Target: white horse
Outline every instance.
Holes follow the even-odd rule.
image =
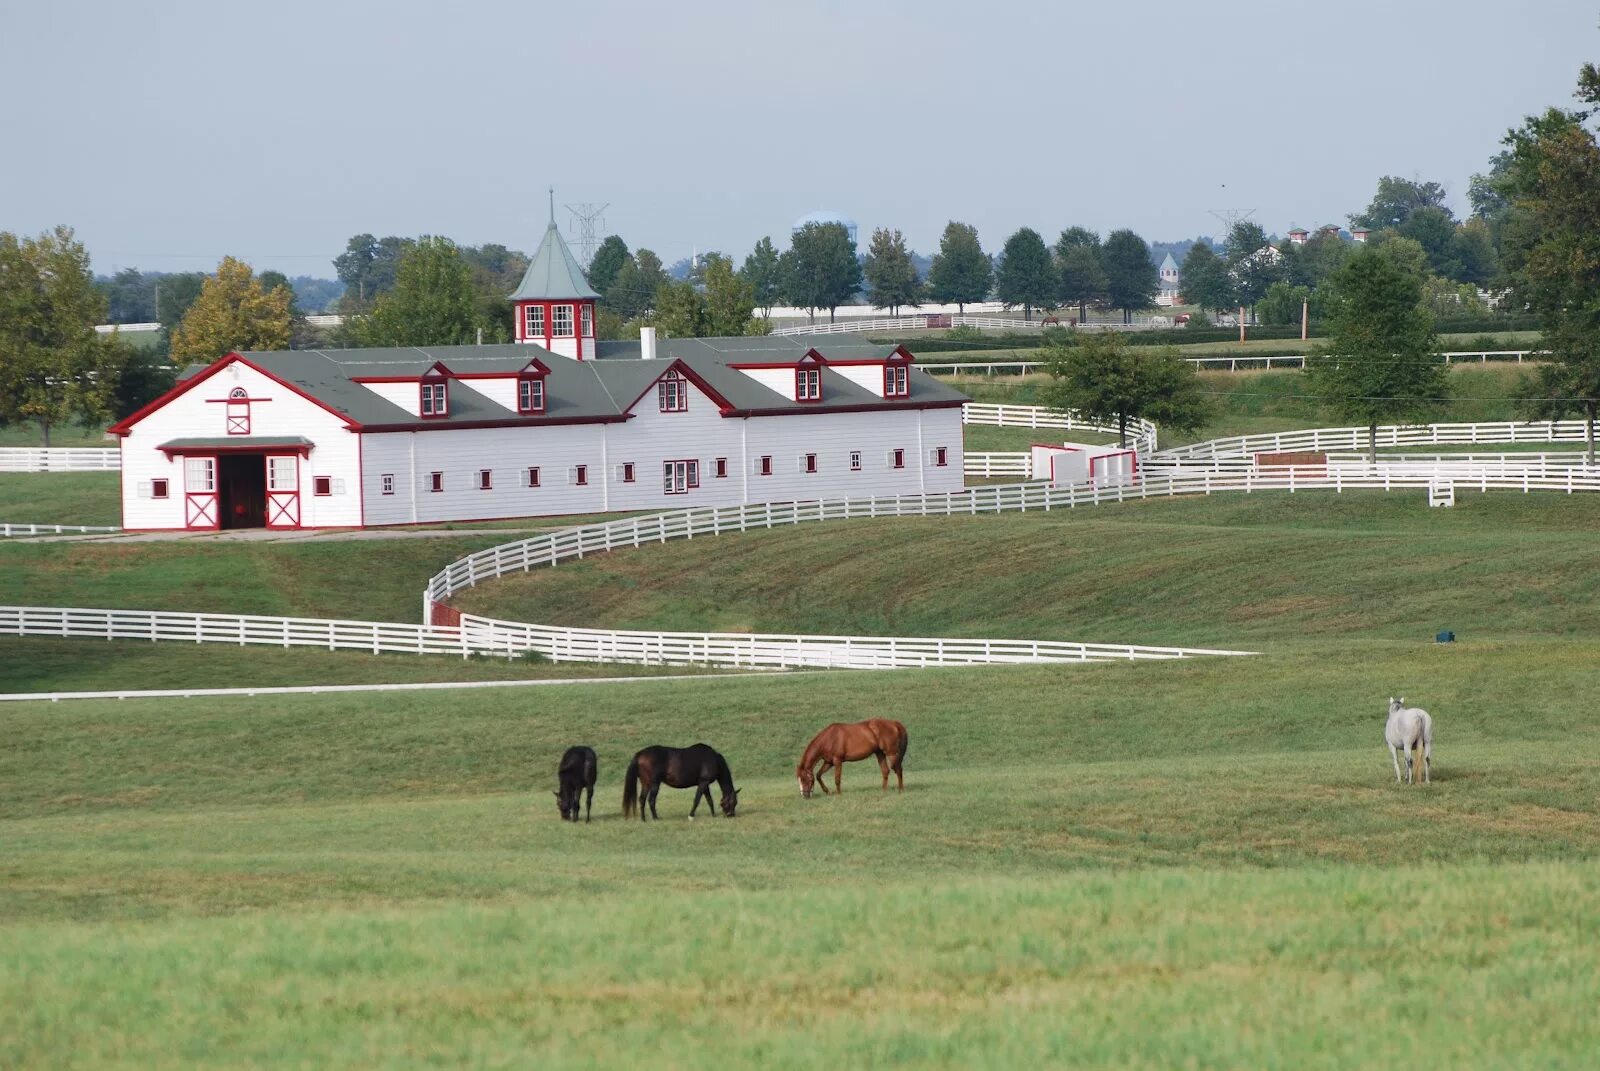
[[[1421,708],[1406,708],[1404,698],[1390,697],[1385,735],[1394,763],[1397,782],[1415,783],[1419,780],[1431,783],[1431,750],[1433,731],[1431,716]],[[1406,754],[1406,774],[1402,777],[1399,753],[1402,749]]]

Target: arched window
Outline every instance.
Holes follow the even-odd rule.
[[[226,405],[226,430],[228,435],[250,435],[250,402],[248,391],[243,387],[235,387],[230,390]]]

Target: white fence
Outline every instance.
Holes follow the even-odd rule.
[[[111,526],[101,526],[5,523],[0,522],[0,538],[48,535],[81,534],[100,534],[121,532],[122,528]]]
[[[447,654],[466,656],[479,649],[460,628],[397,623],[112,609],[0,606],[0,635],[120,639],[292,647],[315,647],[331,650],[354,650],[372,653]]]
[[[8,448],[0,448],[0,472],[59,472],[120,471],[120,450],[116,448]]]
[[[1046,362],[1021,360],[999,361],[937,361],[925,362],[919,360],[916,367],[931,374],[954,375],[1025,375],[1044,370]],[[1306,355],[1255,356],[1245,355],[1189,357],[1183,359],[1201,369],[1254,370],[1304,367]],[[1538,359],[1541,351],[1453,351],[1439,354],[1447,365],[1464,363],[1511,362],[1519,364]]]
[[[1568,421],[1449,423],[1411,426],[1387,425],[1376,428],[1376,444],[1379,448],[1447,444],[1546,442],[1582,442],[1585,437],[1585,422],[1577,420]],[[1217,439],[1159,451],[1159,459],[1172,460],[1218,457],[1241,457],[1263,452],[1302,451],[1362,451],[1368,447],[1368,430],[1357,426],[1301,430]]]
[[[947,329],[955,327],[971,327],[983,330],[1031,330],[1049,326],[1065,326],[1058,324],[1047,324],[1043,318],[1029,319],[973,315],[923,313],[893,317],[856,318],[828,323],[800,324],[774,328],[770,333],[777,336]],[[1099,322],[1079,325],[1079,329],[1127,331],[1144,330],[1173,326],[1169,317],[1147,317],[1130,324],[1115,322]]]
[[[964,477],[971,479],[1020,478],[1029,480],[1032,476],[1031,452],[971,452],[964,454]]]
[[[1119,433],[1115,424],[1080,417],[1070,411],[1063,412],[1040,406],[979,403],[969,403],[963,406],[963,423],[996,426],[1060,429],[1072,431],[1083,431],[1114,436]],[[1129,430],[1134,448],[1142,454],[1154,452],[1157,448],[1158,428],[1153,422],[1141,419],[1129,421]]]

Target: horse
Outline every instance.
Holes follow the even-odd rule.
[[[589,822],[589,816],[592,812],[592,799],[597,778],[597,756],[593,749],[585,746],[572,746],[565,752],[558,767],[559,791],[555,792],[562,819],[577,822],[579,813],[579,799],[581,790],[587,789],[587,809],[585,813],[585,822]]]
[[[1403,749],[1406,756],[1405,782],[1415,784],[1418,780],[1431,783],[1431,750],[1433,731],[1431,715],[1419,708],[1406,708],[1404,698],[1390,697],[1385,735],[1394,764],[1397,782],[1403,781],[1398,754]]]
[[[734,786],[730,768],[722,755],[703,742],[687,748],[648,747],[636,753],[626,771],[623,804],[625,816],[631,816],[637,804],[641,821],[646,820],[646,806],[652,817],[659,819],[655,802],[662,785],[677,788],[697,788],[689,817],[694,819],[702,794],[709,808],[711,804],[710,783],[716,780],[721,790],[720,806],[723,816],[735,817],[739,791]]]
[[[877,758],[882,776],[882,789],[886,792],[890,770],[896,774],[899,792],[904,788],[902,764],[908,745],[908,735],[904,725],[896,720],[876,718],[852,724],[833,723],[817,734],[808,744],[795,771],[803,798],[810,798],[814,783],[828,794],[824,779],[830,767],[834,770],[836,792],[842,793],[842,764],[872,756]],[[816,770],[818,763],[822,763],[820,771]]]

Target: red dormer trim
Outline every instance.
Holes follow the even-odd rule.
[[[448,380],[445,376],[433,374],[436,369],[431,371],[419,382],[419,416],[425,420],[445,418],[449,415]]]
[[[815,403],[822,401],[821,368],[813,364],[809,365],[802,364],[795,369],[794,400],[801,403]]]
[[[631,416],[632,412],[642,399],[656,391],[660,379],[671,372],[679,373],[715,403],[723,414],[734,411],[734,406],[702,377],[681,360],[674,359],[663,369],[661,374],[645,386],[644,390],[623,408],[623,412]]]
[[[292,383],[279,377],[251,362],[235,351],[228,354],[207,368],[178,383],[168,391],[139,410],[109,427],[108,432],[119,437],[125,437],[130,434],[134,426],[148,416],[235,363],[242,364],[292,393],[321,408],[341,421],[349,430],[360,431],[362,426],[351,418]]]

